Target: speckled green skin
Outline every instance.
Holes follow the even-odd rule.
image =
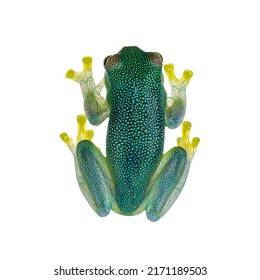
[[[107,161],[110,173],[115,183],[115,195],[118,206],[125,214],[134,212],[143,201],[150,180],[161,160],[163,152],[164,144],[165,117],[166,95],[162,82],[162,67],[152,62],[148,57],[146,53],[137,48],[123,48],[119,53],[120,61],[118,65],[107,71],[105,79],[107,87],[107,101],[110,108],[109,123],[107,133]]]

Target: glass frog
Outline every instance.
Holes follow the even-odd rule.
[[[200,139],[195,137],[189,142],[190,122],[183,122],[186,106],[186,88],[193,74],[190,70],[185,70],[181,79],[175,77],[173,64],[166,64],[164,68],[169,80],[171,88],[171,93],[168,97],[163,84],[164,80],[162,71],[163,59],[159,53],[153,52],[145,52],[137,47],[124,47],[117,54],[106,57],[104,61],[105,74],[103,79],[98,85],[94,83],[92,72],[92,57],[86,57],[82,59],[84,67],[83,72],[67,71],[66,77],[78,82],[83,93],[85,115],[78,115],[78,133],[76,143],[66,133],[62,133],[61,137],[71,151],[74,157],[77,178],[81,191],[95,212],[102,217],[108,215],[111,209],[116,212],[123,215],[136,215],[145,210],[148,220],[157,221],[166,213],[178,197],[184,186],[192,159]],[[101,151],[92,141],[93,131],[85,129],[86,119],[93,125],[101,124],[107,118],[109,118],[106,140],[106,157]],[[177,138],[177,145],[164,154],[165,127],[174,128],[178,127],[182,122],[182,137]],[[100,95],[101,91],[105,85],[107,94],[105,99]]]

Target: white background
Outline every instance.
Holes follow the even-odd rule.
[[[144,273],[137,277],[109,277],[109,279],[233,279],[260,279],[259,264],[259,212],[259,94],[259,12],[258,1],[143,1],[139,0],[123,1],[66,1],[33,1],[25,0],[1,2],[0,13],[1,38],[0,67],[1,176],[0,180],[1,246],[0,279],[103,279],[107,277],[59,277],[53,275],[53,270],[59,266],[69,268],[73,266],[107,268],[110,264],[115,268],[135,268],[147,270],[148,266],[207,266],[208,276],[148,276]],[[144,50],[161,52],[165,63],[174,63],[179,78],[185,68],[193,70],[194,75],[187,90],[188,107],[185,119],[192,122],[192,136],[200,136],[201,142],[193,161],[188,179],[182,194],[167,214],[157,223],[148,222],[144,213],[133,217],[127,217],[112,213],[107,218],[99,218],[91,209],[81,194],[76,181],[72,155],[59,137],[59,132],[66,131],[73,137],[76,133],[76,114],[83,113],[82,98],[78,84],[64,78],[64,73],[70,68],[80,71],[82,67],[81,58],[87,55],[93,56],[94,77],[98,83],[103,77],[103,58],[129,45],[136,45]],[[105,151],[105,137],[107,121],[95,129],[94,142]],[[166,149],[174,146],[181,129],[167,130]]]

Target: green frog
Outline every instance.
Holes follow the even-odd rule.
[[[103,79],[99,84],[95,84],[92,73],[92,57],[86,57],[82,59],[84,67],[83,72],[67,71],[66,77],[78,82],[83,93],[85,115],[78,115],[78,135],[75,143],[65,132],[60,136],[70,149],[74,157],[77,178],[81,191],[95,212],[102,217],[108,215],[111,209],[116,212],[123,215],[136,215],[145,210],[148,219],[154,222],[159,220],[169,209],[179,195],[184,186],[192,159],[199,142],[197,137],[189,141],[190,123],[183,120],[186,108],[186,88],[193,74],[191,70],[185,70],[181,79],[175,77],[173,64],[166,64],[164,68],[169,80],[171,88],[171,93],[168,97],[164,87],[163,64],[163,57],[158,52],[146,52],[137,47],[124,47],[116,54],[106,57],[104,61],[105,74]],[[106,139],[106,157],[92,141],[93,130],[86,130],[86,119],[93,125],[99,125],[109,117]],[[177,138],[177,145],[164,154],[165,127],[174,128],[178,127],[182,122],[182,137]],[[104,85],[106,89],[106,99],[99,95]]]

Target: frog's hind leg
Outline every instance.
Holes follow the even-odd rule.
[[[189,139],[189,132],[192,125],[188,122],[184,122],[182,129],[182,137],[177,139],[178,146],[173,148],[166,153],[163,157],[160,164],[150,182],[149,186],[149,190],[148,201],[146,206],[146,210],[147,218],[152,221],[156,221],[160,219],[169,209],[178,197],[182,190],[184,186],[188,173],[190,165],[192,159],[199,142],[199,138],[194,138],[190,144]]]
[[[74,144],[72,139],[65,133],[60,134],[62,139],[67,145],[71,151],[74,157],[77,180],[78,180],[79,186],[84,196],[94,211],[100,216],[104,216],[108,215],[112,206],[114,200],[113,189],[113,183],[107,167],[106,159],[97,147],[92,143],[93,131],[91,130],[85,130],[86,118],[83,114],[77,117],[78,125],[78,132],[76,144]]]

